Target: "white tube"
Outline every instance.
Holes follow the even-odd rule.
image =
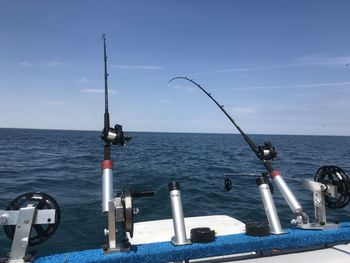
[[[267,183],[263,183],[259,185],[258,186],[263,203],[266,215],[268,219],[270,231],[270,233],[275,234],[281,234],[285,233],[282,229],[280,222],[272,196],[270,190],[270,189]]]
[[[109,208],[108,204],[110,200],[114,199],[113,198],[113,173],[112,169],[106,168],[104,170],[103,168],[102,181],[102,211],[103,213],[108,212]]]
[[[298,214],[302,212],[303,210],[301,206],[297,200],[294,195],[289,188],[280,174],[278,174],[273,176],[272,175],[273,180],[276,184],[279,190],[282,194],[284,198],[287,202],[294,214]]]
[[[175,236],[171,240],[174,245],[184,245],[189,243],[188,239],[187,241],[185,226],[183,211],[181,195],[181,191],[179,189],[179,183],[175,182],[173,182],[169,184],[169,189],[171,204],[173,220],[174,232]]]

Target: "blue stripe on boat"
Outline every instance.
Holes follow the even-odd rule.
[[[350,243],[350,223],[343,223],[339,229],[315,230],[287,229],[287,233],[282,235],[272,235],[265,237],[253,237],[242,234],[237,234],[217,237],[215,242],[204,244],[195,244],[175,247],[169,242],[164,242],[145,244],[130,247],[131,251],[127,253],[113,253],[105,255],[101,249],[88,250],[54,255],[37,258],[34,263],[83,262],[147,262],[151,263],[177,261],[200,258],[234,254],[247,252],[262,251],[277,249],[281,250],[303,248],[344,243]]]

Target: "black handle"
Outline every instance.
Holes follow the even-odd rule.
[[[149,197],[153,197],[154,195],[154,191],[135,191],[137,192],[133,192],[132,195],[133,198],[138,198]]]

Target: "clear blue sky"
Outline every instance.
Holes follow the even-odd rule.
[[[195,132],[237,132],[222,113],[200,90],[181,80],[168,84],[170,78],[181,75],[190,77],[205,87],[220,102],[247,133],[294,134],[350,135],[350,1],[344,1],[198,1],[191,0],[173,1],[30,1],[0,0],[0,127],[10,127],[101,130],[103,125],[103,48],[101,35],[106,32],[108,48],[111,123],[121,123],[125,130],[140,131]]]

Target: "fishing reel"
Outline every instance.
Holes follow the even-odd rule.
[[[134,214],[138,214],[138,209],[134,207],[133,202],[134,198],[151,197],[155,196],[153,191],[132,192],[128,189],[124,189],[120,194],[119,192],[114,199],[109,201],[108,220],[108,229],[105,229],[105,235],[108,236],[109,241],[108,245],[104,247],[105,253],[116,252],[126,252],[130,250],[130,243],[127,234],[132,239],[134,230]],[[116,223],[120,225],[121,231],[121,241],[117,243],[116,231],[118,232],[117,228]]]
[[[134,209],[133,203],[133,199],[135,198],[152,197],[154,196],[154,192],[150,191],[135,192],[131,192],[129,189],[125,189],[120,193],[116,195],[120,197],[122,208],[123,206],[123,211],[122,228],[124,232],[128,232],[131,238],[133,237],[134,218],[134,214],[136,214],[138,210],[139,209]],[[118,217],[117,220],[118,222]]]
[[[3,225],[4,232],[11,241],[12,239],[12,245],[9,260],[9,262],[17,262],[17,260],[22,260],[26,256],[26,250],[28,246],[36,246],[48,240],[56,231],[59,225],[61,216],[60,209],[54,198],[45,193],[27,193],[19,196],[9,203],[5,210],[0,210],[0,225]]]
[[[264,145],[262,146],[258,146],[257,149],[257,155],[259,158],[260,159],[265,161],[270,160],[272,160],[276,158],[277,156],[277,151],[275,147],[273,146],[271,142],[264,142]]]
[[[101,137],[105,142],[109,142],[115,145],[123,146],[127,143],[126,142],[131,140],[133,138],[130,136],[125,136],[123,131],[122,129],[122,125],[116,124],[114,128],[104,128],[102,132]]]
[[[343,208],[349,203],[350,199],[350,182],[349,178],[342,169],[336,166],[324,166],[319,168],[316,173],[314,179],[315,182],[318,182],[323,184],[327,187],[326,191],[325,199],[325,203],[327,207],[332,209]],[[332,186],[336,189],[334,194],[329,193],[327,190],[331,188]]]

